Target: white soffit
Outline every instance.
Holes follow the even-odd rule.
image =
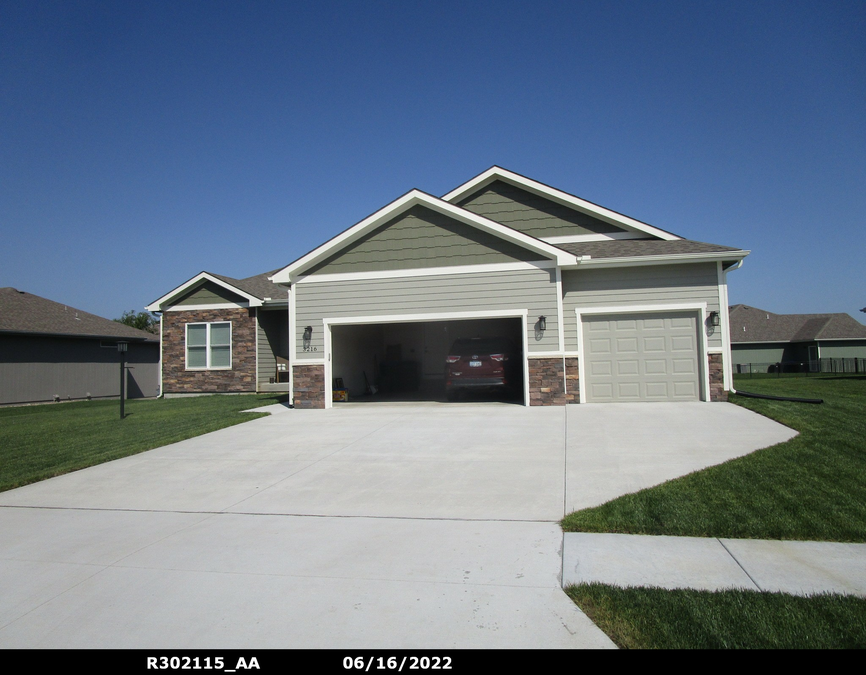
[[[497,166],[494,166],[443,196],[444,201],[455,202],[497,180],[501,180],[563,205],[624,228],[666,240],[677,240],[682,238],[678,236],[580,198]]]

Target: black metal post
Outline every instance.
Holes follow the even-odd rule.
[[[122,421],[125,417],[125,373],[126,369],[125,364],[125,355],[128,347],[128,343],[123,341],[118,341],[118,350],[120,354],[120,418]]]

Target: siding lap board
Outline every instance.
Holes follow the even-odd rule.
[[[621,228],[571,208],[557,203],[501,181],[494,182],[459,202],[459,206],[495,221],[535,237],[623,232]]]
[[[528,310],[527,327],[529,352],[558,351],[557,299],[556,294],[555,271],[547,269],[506,271],[385,279],[297,284],[296,289],[296,351],[298,360],[323,358],[324,353],[323,318],[435,313],[484,312],[500,310],[524,309]],[[533,330],[539,314],[547,316],[547,329],[538,341]],[[313,325],[313,337],[307,353],[303,349],[302,334],[306,325]]]
[[[498,263],[509,263],[541,260],[540,255],[493,235],[422,206],[415,206],[359,239],[310,269],[309,274],[345,273]]]

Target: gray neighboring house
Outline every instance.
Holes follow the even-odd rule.
[[[846,313],[810,314],[779,314],[738,303],[730,308],[731,343],[733,362],[736,372],[774,372],[778,369],[801,372],[863,372],[866,358],[866,327]]]
[[[163,385],[165,393],[289,390],[296,407],[331,408],[334,385],[341,381],[351,398],[364,393],[368,379],[444,387],[444,362],[453,340],[463,337],[508,337],[517,345],[522,373],[522,399],[525,406],[592,402],[724,400],[732,382],[728,320],[727,273],[739,266],[749,251],[684,238],[502,168],[494,166],[440,198],[414,189],[282,269],[240,280],[203,271],[146,307],[162,313]]]
[[[159,341],[158,336],[10,287],[0,288],[0,404],[19,404],[51,401],[58,397],[62,400],[114,397],[119,395],[120,380],[118,340],[129,342],[126,360],[131,367],[127,374],[127,394],[129,398],[159,396]]]

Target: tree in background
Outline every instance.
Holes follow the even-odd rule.
[[[157,334],[159,330],[159,317],[152,313],[144,311],[135,313],[134,309],[123,313],[122,318],[113,320],[125,325],[152,333]]]

